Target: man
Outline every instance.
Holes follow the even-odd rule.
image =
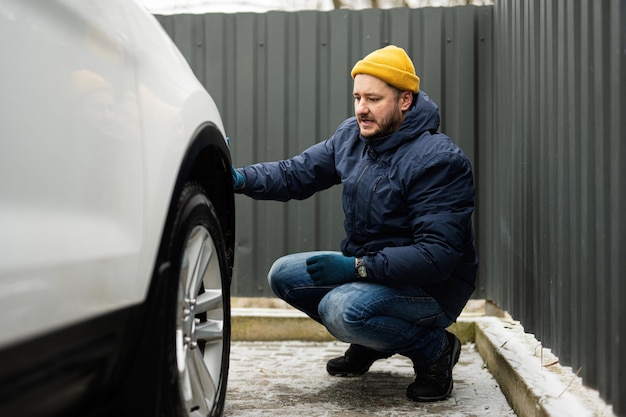
[[[351,344],[343,356],[327,362],[328,374],[339,376],[359,375],[367,372],[374,361],[400,354],[412,359],[416,379],[407,389],[407,398],[416,401],[434,401],[446,399],[452,391],[452,369],[458,360],[461,348],[459,339],[445,329],[457,318],[473,291],[477,267],[471,219],[474,206],[473,177],[470,162],[449,137],[437,132],[439,121],[438,108],[420,88],[412,62],[404,50],[394,45],[374,51],[356,64],[352,70],[355,116],[343,122],[329,139],[314,145],[292,159],[246,166],[232,171],[236,191],[257,199],[287,200],[307,198],[316,192],[341,183],[346,236],[341,243],[341,252],[311,252],[287,255],[277,260],[267,276],[275,294],[322,324],[338,339]]]

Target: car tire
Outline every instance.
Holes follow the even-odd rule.
[[[202,187],[195,183],[188,183],[183,188],[177,206],[170,238],[167,259],[163,265],[168,265],[166,273],[169,290],[163,294],[168,311],[166,321],[161,328],[161,338],[165,345],[166,366],[160,376],[162,389],[160,414],[187,417],[222,416],[227,384],[230,348],[230,278],[225,245],[216,211]]]

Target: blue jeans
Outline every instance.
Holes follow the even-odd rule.
[[[417,365],[427,364],[440,357],[446,347],[447,341],[445,329],[453,322],[434,299],[420,287],[391,287],[375,283],[361,282],[354,282],[336,286],[315,286],[306,270],[306,259],[314,254],[338,252],[306,252],[283,256],[275,261],[268,274],[268,281],[273,291],[277,296],[325,326],[331,334],[339,340],[364,346],[383,352],[400,354],[408,357]]]

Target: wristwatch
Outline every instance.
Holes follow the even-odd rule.
[[[367,271],[363,257],[360,257],[355,259],[355,275],[358,279],[362,279],[367,277]]]

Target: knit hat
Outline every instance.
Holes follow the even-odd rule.
[[[370,53],[364,58],[356,63],[351,72],[352,79],[358,74],[368,74],[380,79],[393,86],[403,91],[411,91],[415,93],[419,91],[420,78],[415,73],[414,65],[404,49],[391,45],[382,48]]]

